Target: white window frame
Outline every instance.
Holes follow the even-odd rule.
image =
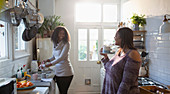
[[[4,26],[5,28],[5,36],[4,34],[5,38],[5,49],[6,47],[5,52],[6,53],[5,57],[1,57],[0,60],[6,59],[5,60],[9,58],[9,53],[8,55],[9,50],[8,52],[9,48],[8,43],[9,45],[8,41],[7,37],[8,39],[8,33],[9,35],[8,30],[8,24],[6,22]]]
[[[27,46],[29,46],[28,42],[25,42],[25,49],[23,50],[16,50],[15,47],[15,35],[16,37],[15,32],[18,32],[18,28],[16,27],[14,27],[15,31],[13,34],[14,38],[13,36],[13,40],[14,46],[13,44],[14,48],[13,47],[14,51],[14,57],[13,55],[14,59],[17,59],[31,55],[29,53],[29,47]],[[22,37],[18,37],[21,39],[22,41]]]

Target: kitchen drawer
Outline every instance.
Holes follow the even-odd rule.
[[[140,94],[170,94],[170,91],[165,89],[160,88],[155,86],[142,86],[138,87],[140,88]]]

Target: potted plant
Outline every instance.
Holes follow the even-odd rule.
[[[133,30],[138,31],[139,30],[139,26],[144,27],[144,26],[146,23],[146,19],[144,17],[146,16],[141,14],[140,16],[136,14],[132,14],[134,15],[129,19],[133,19],[132,20],[133,25],[134,23]]]
[[[56,15],[52,16],[44,17],[44,21],[42,25],[38,30],[38,33],[40,33],[42,38],[46,38],[51,37],[51,35],[54,29],[58,26],[64,26],[64,22],[63,24],[60,20],[61,16],[57,16]]]

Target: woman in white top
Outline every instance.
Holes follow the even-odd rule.
[[[61,94],[67,94],[67,92],[73,77],[73,68],[71,64],[68,55],[69,57],[70,43],[70,36],[68,31],[65,27],[61,26],[58,26],[54,31],[51,37],[51,41],[53,42],[54,46],[53,51],[53,55],[52,57],[48,59],[43,61],[44,63],[49,62],[51,63],[49,63],[44,65],[45,67],[49,67],[55,65],[55,74],[54,78],[53,78],[56,83],[57,83],[60,93]]]

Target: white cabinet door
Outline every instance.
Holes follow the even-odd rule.
[[[37,54],[37,59],[41,61],[40,62],[51,57],[52,57],[53,45],[52,41],[51,43],[51,38],[39,38],[36,40]],[[39,52],[38,50],[39,48]]]

